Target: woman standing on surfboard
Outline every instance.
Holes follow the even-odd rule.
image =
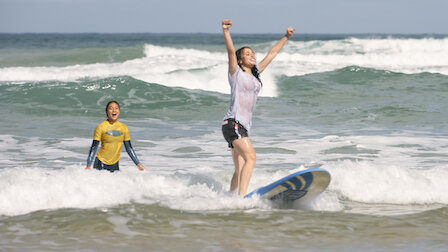
[[[263,72],[281,50],[288,39],[294,34],[294,28],[287,28],[286,34],[271,48],[263,60],[257,65],[254,52],[248,47],[243,47],[235,51],[232,39],[229,30],[232,25],[231,21],[227,19],[221,22],[228,56],[229,71],[228,78],[231,89],[231,100],[229,108],[225,116],[222,126],[222,130],[224,137],[232,150],[232,155],[235,167],[235,171],[231,181],[230,191],[234,191],[238,188],[238,194],[242,196],[246,194],[248,186],[256,160],[256,154],[248,135],[252,122],[252,115],[254,110],[258,95],[262,85],[259,74]]]
[[[121,148],[123,142],[127,152],[133,161],[137,166],[139,170],[147,170],[140,162],[137,157],[135,152],[132,147],[130,140],[129,129],[126,125],[118,121],[118,118],[120,114],[120,107],[118,102],[114,101],[110,101],[106,107],[106,111],[107,119],[98,125],[95,130],[92,145],[88,156],[86,169],[91,169],[92,162],[94,162],[94,168],[100,170],[104,169],[113,172],[119,170],[118,162],[120,158]],[[100,142],[101,142],[101,147],[97,155],[95,156],[97,150]]]

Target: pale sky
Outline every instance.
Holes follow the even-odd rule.
[[[448,0],[227,0],[223,1],[209,0],[0,0],[0,33],[46,33],[50,32],[67,33],[95,32],[102,33],[131,33],[135,32],[164,33],[221,33],[221,20],[228,18],[233,20],[233,33],[283,33],[288,26],[295,27],[297,33],[399,33],[406,34],[413,33],[448,34]]]

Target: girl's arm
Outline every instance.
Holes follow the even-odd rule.
[[[259,73],[263,72],[266,68],[272,61],[282,49],[286,42],[293,34],[295,30],[294,29],[290,27],[291,28],[287,28],[286,34],[273,46],[265,57],[259,64]]]
[[[136,165],[138,166],[139,170],[146,170],[146,168],[142,165],[138,159],[136,154],[133,148],[132,147],[130,140],[128,141],[124,141],[125,148],[128,154]]]
[[[99,144],[99,141],[97,140],[93,140],[89,153],[87,160],[87,164],[85,169],[91,169],[91,166],[96,155]]]
[[[232,39],[230,33],[229,29],[232,25],[232,22],[228,19],[223,21],[222,22],[222,26],[224,37],[224,39],[228,55],[228,59],[229,69],[230,74],[233,75],[236,71],[238,65],[234,47]]]

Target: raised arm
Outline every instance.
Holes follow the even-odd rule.
[[[282,49],[286,42],[293,34],[295,30],[293,28],[289,27],[290,28],[287,28],[286,34],[273,46],[265,57],[259,64],[259,73],[263,72],[266,68],[272,61]]]
[[[237,65],[237,60],[233,43],[230,33],[229,29],[232,25],[232,22],[228,19],[222,21],[222,26],[224,37],[224,39],[228,55],[228,59],[229,69],[230,74],[233,75],[236,71],[238,64]]]

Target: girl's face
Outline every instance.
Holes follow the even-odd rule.
[[[241,58],[240,63],[244,66],[251,68],[256,65],[256,60],[255,53],[251,50],[253,49],[248,48],[244,48],[241,53]]]
[[[113,123],[113,122],[117,121],[120,114],[120,109],[118,104],[113,102],[114,103],[109,104],[109,106],[107,108],[107,112],[106,112],[108,119],[108,121]]]

